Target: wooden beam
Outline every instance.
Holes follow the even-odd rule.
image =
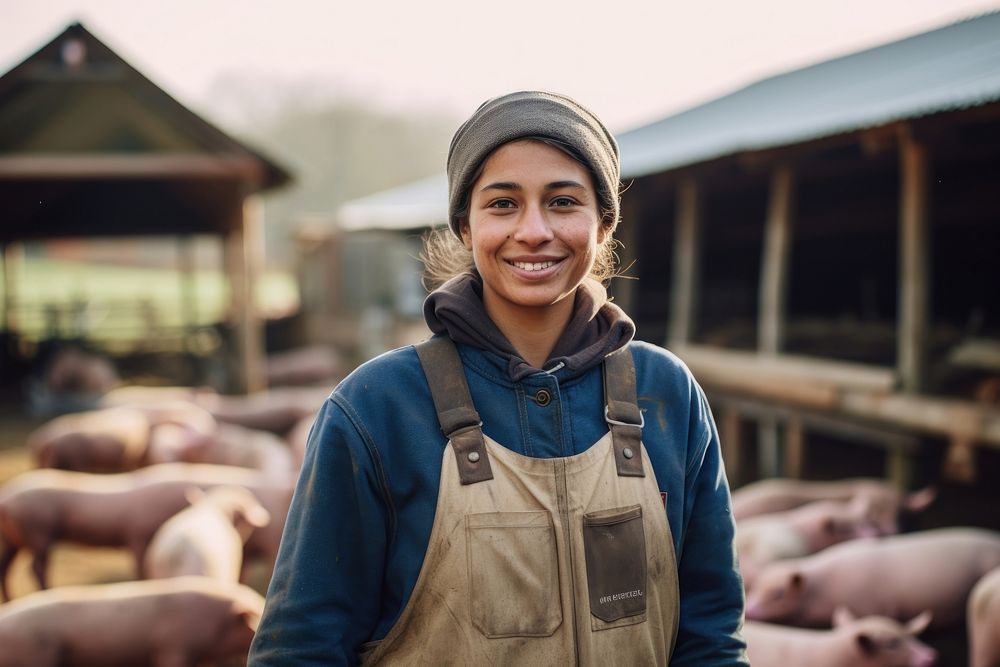
[[[193,331],[197,324],[198,310],[193,237],[189,235],[182,235],[177,238],[178,266],[180,297],[181,326],[184,333],[186,343],[188,334]]]
[[[730,485],[734,487],[742,484],[744,475],[743,470],[742,451],[745,444],[742,439],[741,424],[741,415],[736,409],[725,408],[721,411],[719,423],[719,435],[724,465]]]
[[[263,327],[253,300],[257,276],[262,266],[263,227],[259,200],[250,197],[234,213],[240,217],[240,224],[227,234],[224,248],[226,269],[230,286],[231,318],[235,327],[238,351],[235,384],[238,389],[250,393],[265,389]]]
[[[672,348],[683,345],[692,339],[696,314],[694,305],[698,300],[701,246],[700,239],[701,217],[699,184],[694,178],[683,178],[678,185],[671,297],[667,346]]]
[[[900,127],[900,170],[901,174],[899,224],[899,309],[897,327],[897,365],[903,392],[920,392],[925,383],[929,317],[929,300],[930,268],[928,240],[929,213],[928,162],[926,151],[912,136],[905,126]]]
[[[243,156],[232,155],[177,154],[155,155],[124,155],[17,155],[0,157],[0,180],[53,179],[116,179],[183,178],[234,179],[247,182],[250,187],[256,187],[263,179],[263,170],[260,164]]]
[[[761,267],[760,300],[760,309],[758,329],[758,349],[765,354],[777,354],[783,348],[785,306],[788,278],[788,271],[791,237],[793,194],[793,172],[788,165],[780,165],[772,174]]]

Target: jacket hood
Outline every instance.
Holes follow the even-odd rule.
[[[549,370],[561,364],[568,370],[566,377],[574,377],[601,363],[605,356],[628,344],[635,335],[635,325],[623,310],[608,300],[606,290],[597,280],[587,277],[575,293],[573,315],[543,368]],[[430,294],[424,302],[424,318],[433,333],[446,335],[456,342],[499,354],[508,359],[508,373],[514,382],[544,369],[534,368],[523,359],[487,314],[482,299],[483,287],[481,278],[476,273],[464,273],[450,280]]]

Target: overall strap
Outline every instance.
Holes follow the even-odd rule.
[[[453,341],[445,336],[435,336],[414,346],[429,385],[442,432],[450,440],[457,459],[457,463],[461,484],[465,485],[492,479],[493,475],[485,444],[480,417],[474,407],[466,380],[462,363]]]
[[[637,401],[636,374],[632,355],[626,346],[605,357],[603,366],[606,407],[605,418],[611,431],[618,475],[641,477],[645,476],[641,455],[641,437],[644,420]]]

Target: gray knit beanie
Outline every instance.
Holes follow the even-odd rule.
[[[467,192],[473,186],[472,179],[480,164],[497,148],[506,143],[525,137],[543,137],[556,140],[572,146],[584,160],[593,175],[601,211],[612,211],[611,227],[618,223],[619,211],[619,152],[615,138],[591,111],[567,97],[553,93],[534,91],[521,91],[488,100],[458,129],[451,142],[447,164],[449,187],[449,223],[453,232],[460,237],[459,214]]]

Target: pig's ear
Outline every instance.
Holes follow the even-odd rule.
[[[856,620],[856,616],[851,612],[849,608],[843,605],[841,605],[836,607],[833,613],[833,627],[837,628],[848,624]]]
[[[926,629],[931,621],[933,615],[931,610],[926,610],[906,623],[906,632],[911,635],[918,635]]]
[[[251,631],[256,632],[261,616],[261,610],[245,603],[239,600],[234,600],[232,604],[231,610],[238,623],[246,625]]]
[[[790,586],[793,590],[800,590],[804,585],[804,576],[800,572],[796,571],[791,574],[789,578],[789,582]]]
[[[242,508],[241,512],[245,520],[253,527],[260,528],[269,524],[270,520],[270,513],[264,507],[257,505],[253,505]]]
[[[925,509],[936,499],[937,493],[937,489],[933,485],[907,495],[903,502],[903,508],[910,512],[917,512]]]
[[[874,639],[873,639],[867,634],[861,633],[856,636],[856,641],[861,652],[866,656],[870,657],[876,654],[878,650],[878,647]]]
[[[185,492],[185,497],[188,502],[193,505],[200,501],[205,496],[205,492],[201,488],[192,486],[188,488]]]

